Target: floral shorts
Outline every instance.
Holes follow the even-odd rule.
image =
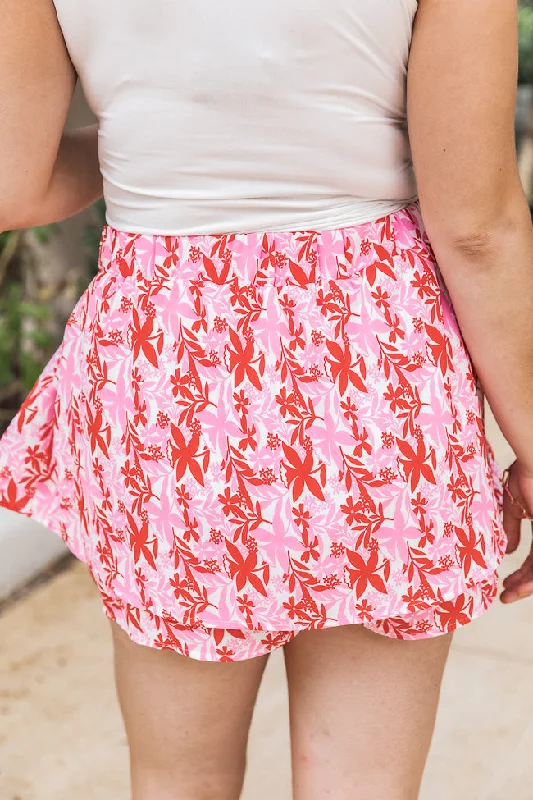
[[[133,642],[154,648],[173,650],[182,655],[200,661],[231,662],[247,660],[267,655],[291,642],[303,628],[288,631],[265,631],[245,629],[210,629],[199,623],[195,625],[186,625],[176,622],[171,616],[157,616],[147,610],[124,605],[102,592],[102,597],[106,616],[126,631]],[[425,611],[392,619],[374,620],[371,607],[362,613],[359,621],[367,630],[393,638],[419,639],[432,637],[451,632],[456,628],[468,624],[472,618],[464,611],[467,598],[463,595],[454,602],[444,602],[441,606]],[[487,581],[480,599],[479,610],[488,608],[495,595],[496,587]]]
[[[76,556],[88,564],[101,593],[107,613],[137,642],[206,660],[241,660],[263,654],[290,641],[299,631],[357,624],[394,638],[414,639],[445,634],[481,615],[496,595],[496,573],[505,545],[500,512],[501,486],[484,433],[481,398],[472,367],[422,225],[416,204],[379,221],[335,231],[177,237],[147,236],[104,229],[99,272],[74,309],[59,347],[0,443],[0,505],[35,518],[60,534]]]

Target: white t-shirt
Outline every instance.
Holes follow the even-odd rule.
[[[417,195],[406,128],[406,73],[417,0],[197,0],[55,0],[58,16],[71,57],[100,125],[100,154],[110,226],[130,232],[181,235],[339,228],[378,218],[406,205]]]

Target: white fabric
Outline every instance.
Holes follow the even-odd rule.
[[[110,225],[131,232],[185,235],[276,230],[331,229],[368,221],[400,208],[417,196],[406,130],[406,72],[417,0],[129,0],[54,0],[65,39],[89,101],[100,122],[100,156]]]

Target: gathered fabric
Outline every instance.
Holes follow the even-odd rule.
[[[61,535],[74,554],[89,565],[108,614],[138,642],[206,660],[239,660],[268,652],[304,630],[359,623],[390,637],[413,639],[445,634],[481,615],[496,597],[497,569],[506,548],[500,513],[501,483],[484,432],[482,402],[471,363],[421,222],[417,204],[377,221],[335,231],[176,237],[131,234],[106,228],[102,238],[99,272],[74,309],[61,344],[0,443],[0,504],[40,521]]]

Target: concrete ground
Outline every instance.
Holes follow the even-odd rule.
[[[8,609],[0,619],[0,800],[128,800],[127,749],[113,689],[109,633],[98,599],[84,568],[77,564]],[[533,601],[507,608],[497,605],[487,616],[457,634],[445,682],[439,721],[421,800],[533,800]],[[287,710],[282,658],[277,655],[271,660],[260,697],[251,740],[249,771],[244,800],[290,800],[289,753]],[[500,441],[497,447],[500,458],[507,462],[505,447]],[[519,555],[509,560],[506,572],[519,562]]]

